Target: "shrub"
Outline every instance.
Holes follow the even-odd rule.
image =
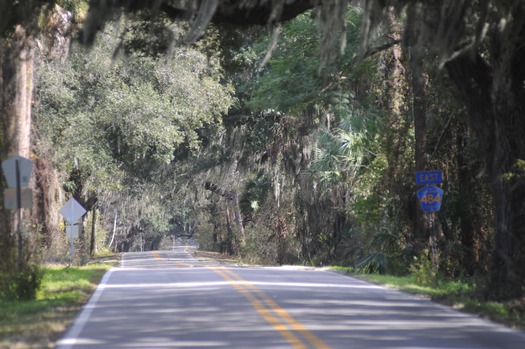
[[[13,301],[22,301],[33,300],[36,298],[36,294],[42,283],[43,273],[41,269],[38,266],[35,265],[31,266],[26,266],[23,270],[11,273],[7,273],[2,276],[0,282],[0,298],[3,299]]]
[[[410,268],[410,272],[415,276],[417,284],[424,286],[435,286],[437,282],[437,271],[434,266],[432,262],[426,255],[428,255],[428,250],[424,250],[420,258],[414,257],[414,263]]]

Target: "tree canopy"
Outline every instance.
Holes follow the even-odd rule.
[[[147,231],[157,247],[159,235],[174,231],[197,233],[203,246],[268,263],[302,262],[320,265],[336,261],[378,272],[444,274],[449,277],[487,275],[487,296],[497,299],[516,299],[525,293],[525,231],[523,225],[525,122],[523,115],[525,96],[525,6],[522,2],[481,0],[423,2],[414,0],[364,1],[353,7],[347,0],[273,2],[264,0],[236,1],[101,1],[59,0],[50,2],[29,1],[23,2],[0,1],[0,31],[3,40],[2,105],[9,122],[16,119],[16,93],[26,90],[19,58],[41,45],[40,32],[49,32],[49,19],[58,4],[77,13],[63,17],[79,27],[53,32],[68,38],[73,30],[76,40],[66,61],[42,55],[35,102],[34,153],[50,162],[66,182],[64,192],[84,197],[85,203],[100,200],[106,230],[121,231],[121,249],[137,248],[136,239]],[[444,170],[446,199],[439,215],[425,216],[419,207],[413,175],[418,170],[435,168]],[[4,147],[10,145],[10,128],[3,132]]]

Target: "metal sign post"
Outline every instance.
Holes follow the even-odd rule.
[[[71,234],[70,238],[71,256],[71,264],[73,264],[74,259],[75,255],[74,246],[74,239],[73,228],[74,224],[71,220],[70,223],[70,228]],[[73,215],[73,205],[70,205],[70,217],[74,216]]]
[[[21,212],[21,190],[20,171],[19,162],[17,159],[15,163],[16,173],[16,186],[17,208],[17,224],[18,246],[18,266],[19,270],[23,270],[23,259],[22,252],[23,254],[22,241],[22,235]]]
[[[443,179],[442,171],[424,171],[420,172],[416,172],[416,184],[425,186],[417,192],[417,193],[421,207],[425,215],[425,224],[428,231],[432,260],[434,271],[437,275],[438,267],[437,245],[436,230],[436,226],[435,221],[436,217],[436,213],[440,210],[442,202],[444,191],[440,188],[433,185],[442,183]]]

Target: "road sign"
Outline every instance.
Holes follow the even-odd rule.
[[[74,198],[71,198],[59,211],[65,219],[68,222],[72,225],[87,212],[86,211]]]
[[[18,265],[19,271],[23,271],[23,245],[21,208],[30,208],[32,205],[32,192],[24,191],[23,188],[28,186],[32,171],[33,162],[29,159],[16,155],[2,161],[2,168],[8,187],[14,191],[6,190],[4,193],[4,203],[6,208],[11,209],[16,209],[18,218],[17,223],[18,251]],[[30,202],[28,204],[28,198]]]
[[[20,186],[24,187],[28,186],[32,171],[33,161],[29,159],[19,156],[13,156],[8,159],[2,161],[2,169],[7,182],[8,188],[16,188],[17,183],[16,174],[16,163],[18,162],[19,169],[20,175]]]
[[[433,186],[427,186],[417,192],[420,203],[422,208],[424,212],[435,212],[439,211],[441,206],[443,195],[443,190],[437,187]]]
[[[416,172],[416,184],[420,185],[441,184],[443,180],[442,171],[422,171],[420,172]]]
[[[66,234],[70,239],[73,238],[78,238],[81,230],[81,226],[79,225],[69,225],[71,226],[66,226]]]
[[[4,205],[6,209],[17,209],[17,192],[16,188],[6,188],[4,191]],[[21,199],[20,208],[28,209],[32,209],[33,198],[33,194],[32,189],[28,188],[22,188],[21,191]]]

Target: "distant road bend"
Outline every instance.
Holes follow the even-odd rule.
[[[57,344],[57,349],[132,348],[156,349],[161,348],[272,348],[413,349],[419,348],[440,349],[525,349],[525,334],[435,304],[429,301],[331,272],[290,267],[242,267],[195,260],[184,248],[178,247],[171,251],[159,251],[124,254],[120,267],[111,269],[105,276],[93,296],[65,335]]]

